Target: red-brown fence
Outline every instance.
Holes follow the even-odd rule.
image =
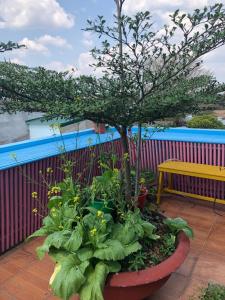
[[[21,242],[41,225],[41,220],[40,216],[35,216],[32,212],[32,208],[37,207],[39,210],[41,205],[46,205],[47,201],[47,189],[40,184],[42,181],[42,175],[40,171],[44,172],[49,167],[54,168],[53,179],[59,181],[63,179],[63,174],[60,168],[61,160],[59,156],[54,156],[25,164],[19,167],[14,167],[0,171],[0,254],[13,247]],[[150,169],[156,172],[158,164],[169,159],[177,159],[183,161],[216,165],[225,167],[225,144],[217,144],[169,141],[149,140],[143,142],[142,149],[142,159],[141,164],[143,169]],[[217,196],[218,198],[225,199],[225,183],[219,183],[216,186],[214,181],[195,178],[180,176],[175,176],[174,180],[175,188],[182,191],[196,193],[209,196]],[[67,153],[69,159],[73,159],[76,163],[74,169],[74,174],[83,173],[87,178],[90,168],[85,171],[85,167],[91,160],[90,149],[86,148]],[[121,156],[122,151],[120,141],[116,140],[93,147],[96,154],[96,159],[101,151],[111,152],[113,146],[114,152]],[[40,202],[34,201],[30,195],[34,190],[39,194]],[[134,165],[136,158],[135,148],[131,147],[131,161]],[[96,162],[90,175],[96,175],[98,171]]]
[[[41,218],[39,215],[35,216],[32,212],[32,208],[36,208],[41,212],[41,207],[46,206],[47,200],[47,188],[45,184],[43,184],[43,177],[50,176],[52,181],[58,182],[62,180],[64,175],[60,167],[62,163],[62,157],[59,155],[19,166],[0,171],[0,254],[20,243],[41,226]],[[85,177],[97,175],[99,171],[97,167],[97,161],[100,153],[113,151],[121,157],[121,145],[119,139],[113,142],[109,142],[92,147],[78,150],[67,153],[67,158],[75,162],[74,169],[74,175],[80,173]],[[38,192],[38,200],[32,199],[31,195],[33,191]],[[53,173],[48,175],[46,170],[49,166],[53,169]],[[93,152],[95,155],[94,163],[90,166]]]
[[[186,162],[190,162],[203,164],[216,165],[223,167],[225,167],[225,144],[216,144],[189,142],[168,141],[152,140],[147,140],[142,143],[142,156],[141,165],[142,169],[150,169],[156,172],[157,170],[157,165],[166,160],[178,160]],[[178,190],[211,197],[216,197],[220,199],[225,199],[225,182],[217,182],[212,180],[196,178],[187,176],[178,176],[174,175],[174,187]],[[131,157],[132,164],[134,164],[136,160],[136,154],[133,146],[132,148]]]

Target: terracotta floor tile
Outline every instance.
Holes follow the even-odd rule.
[[[193,276],[197,277],[201,280],[212,281],[214,281],[225,285],[225,257],[217,254],[213,254],[212,252],[204,251],[199,258],[193,271]]]
[[[11,278],[12,278],[13,274],[8,271],[5,269],[1,267],[1,264],[0,266],[0,285],[7,280]]]
[[[182,266],[175,272],[179,274],[188,277],[186,276],[191,276],[192,273],[198,260],[198,257],[196,256],[192,256],[190,253],[182,265]]]
[[[193,201],[183,199],[172,196],[167,199],[163,197],[161,207],[167,215],[173,217],[180,216],[187,220],[194,229],[195,238],[191,243],[191,249],[187,259],[181,267],[171,277],[164,287],[148,300],[190,300],[189,297],[203,285],[211,281],[225,284],[225,211],[223,216],[219,216],[213,212],[212,208],[197,204]],[[0,300],[60,300],[52,295],[48,285],[49,280],[54,268],[54,264],[47,255],[41,262],[36,258],[35,248],[41,244],[44,240],[38,238],[19,246],[0,257]]]
[[[5,291],[4,290],[0,290],[0,300],[17,300],[14,296],[9,294]]]
[[[199,277],[197,277],[193,276],[189,282],[183,294],[178,300],[191,300],[191,299],[193,296],[197,298],[192,300],[197,300],[198,295],[202,294],[201,293],[202,288],[206,287],[208,284],[208,282],[206,281],[200,280]]]
[[[16,297],[16,300],[26,300],[30,299],[35,300],[40,300],[44,299],[48,292],[47,290],[45,291],[32,284],[24,279],[19,275],[17,275],[11,280],[6,282],[2,287],[4,291]]]
[[[155,296],[150,297],[149,300],[157,300],[166,298],[165,299],[165,300],[169,299],[170,300],[171,297],[173,297],[173,299],[179,299],[179,298],[183,293],[184,290],[188,283],[189,279],[189,278],[180,274],[176,273],[174,273],[162,288],[153,295]]]

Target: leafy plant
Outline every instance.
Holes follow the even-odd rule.
[[[164,220],[164,224],[166,224],[170,230],[174,235],[176,235],[181,231],[183,231],[188,237],[193,238],[194,236],[193,230],[191,228],[186,221],[181,218],[178,217],[178,218],[171,219],[173,218],[167,218]]]
[[[212,283],[208,283],[208,286],[205,288],[201,289],[200,294],[201,295],[193,295],[191,298],[190,296],[190,300],[224,300],[225,298],[225,286],[220,285],[218,284]]]
[[[113,169],[105,165],[104,166],[106,169],[103,173],[102,175],[94,177],[92,183],[90,187],[90,196],[92,201],[98,200],[106,202],[116,200],[116,198],[120,196],[119,195],[121,188],[119,174],[119,170],[115,168]],[[103,167],[102,163],[100,163],[102,167]]]
[[[82,207],[82,194],[79,188],[73,185],[70,179],[66,178],[63,183],[51,188],[51,192],[56,192],[60,195],[50,197],[49,204],[50,211],[48,216],[44,218],[42,227],[29,237],[43,236],[47,236],[42,246],[37,248],[38,257],[42,259],[46,252],[52,257],[56,264],[54,272],[50,280],[50,284],[53,290],[54,294],[64,299],[69,299],[72,294],[79,294],[81,300],[98,300],[103,299],[102,292],[106,278],[109,273],[119,272],[121,268],[120,261],[141,250],[142,246],[139,241],[142,239],[156,240],[160,237],[155,234],[155,226],[148,222],[142,219],[139,209],[132,211],[128,210],[125,214],[121,216],[120,221],[115,222],[110,214],[105,214],[101,211],[90,207]]]
[[[190,120],[187,122],[187,126],[190,128],[203,128],[220,129],[225,129],[225,127],[223,123],[214,116],[210,115],[201,115],[199,116],[195,116]]]
[[[173,234],[166,234],[163,239],[162,244],[160,248],[160,252],[166,257],[171,255],[175,250],[176,236]]]

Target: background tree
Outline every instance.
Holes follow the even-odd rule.
[[[70,118],[79,117],[91,120],[95,122],[107,123],[115,127],[120,134],[125,156],[129,153],[127,129],[135,123],[151,123],[158,119],[172,116],[176,113],[189,113],[196,109],[203,99],[214,97],[218,90],[219,86],[215,79],[209,75],[189,76],[199,65],[199,57],[225,44],[225,11],[222,4],[218,4],[187,14],[181,14],[178,9],[171,17],[172,26],[165,26],[160,30],[155,30],[149,12],[141,12],[132,17],[123,15],[122,10],[124,0],[115,0],[117,9],[114,26],[108,26],[103,16],[99,16],[96,21],[89,21],[86,30],[96,32],[103,40],[101,49],[93,48],[92,54],[96,62],[93,67],[102,69],[102,77],[86,76],[75,78],[70,74],[47,71],[42,68],[31,69],[4,63],[0,65],[1,78],[0,83],[2,95],[2,110],[13,111],[21,110],[32,111],[45,111],[49,117],[61,116]],[[129,199],[131,191],[129,159],[125,159],[125,168],[126,195]]]
[[[0,52],[2,52],[9,51],[14,49],[18,49],[22,47],[24,47],[24,45],[20,45],[17,43],[15,43],[11,41],[10,41],[6,43],[0,42]]]

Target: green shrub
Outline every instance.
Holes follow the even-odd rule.
[[[225,286],[223,286],[216,284],[209,283],[207,287],[207,288],[204,289],[200,297],[199,296],[199,300],[224,300],[225,298]]]
[[[221,121],[220,121],[215,117],[211,115],[202,115],[198,116],[195,116],[190,120],[187,122],[187,127],[192,128],[204,128],[221,129],[225,129],[225,127]]]

